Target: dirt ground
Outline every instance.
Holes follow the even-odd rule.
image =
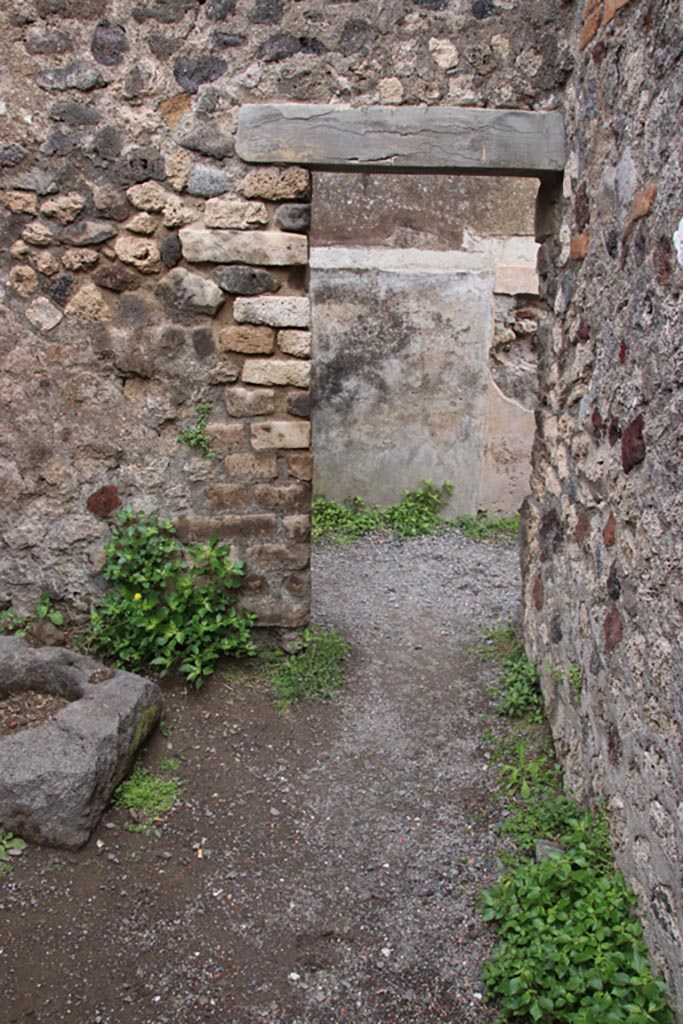
[[[517,551],[501,543],[478,544],[455,534],[409,541],[363,540],[345,548],[318,546],[314,555],[314,616],[317,623],[334,627],[352,642],[346,686],[334,703],[302,705],[281,717],[259,672],[223,669],[199,694],[165,683],[167,737],[157,731],[143,758],[152,771],[164,757],[176,757],[184,787],[182,802],[150,836],[128,832],[124,809],[109,810],[87,846],[76,854],[30,847],[0,882],[0,1024],[263,1024],[464,1024],[493,1021],[496,1012],[482,1003],[481,967],[495,940],[477,913],[476,894],[496,875],[499,844],[493,830],[500,811],[492,797],[493,781],[484,736],[492,724],[487,694],[496,669],[473,652],[483,626],[510,616],[518,593]]]

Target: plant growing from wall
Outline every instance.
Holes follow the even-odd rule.
[[[104,577],[113,584],[113,589],[93,608],[87,644],[122,667],[134,671],[153,669],[162,677],[175,667],[197,688],[201,687],[222,655],[254,654],[250,632],[255,616],[236,607],[236,593],[244,573],[243,563],[231,561],[229,546],[212,539],[209,543],[182,546],[172,523],[127,507],[120,511],[105,550]]]
[[[211,448],[211,437],[206,432],[206,428],[212,408],[212,403],[204,403],[197,405],[196,410],[197,420],[195,426],[184,428],[178,435],[178,441],[191,447],[196,448],[205,456],[209,458],[215,458],[215,453]]]
[[[28,632],[29,623],[27,618],[23,616],[12,606],[0,612],[0,635],[7,634],[13,635],[20,638],[24,638]]]

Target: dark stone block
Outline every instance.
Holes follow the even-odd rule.
[[[646,447],[643,435],[644,418],[642,412],[624,430],[621,440],[622,464],[625,473],[629,474],[635,467],[644,461],[646,453]]]
[[[423,9],[435,11],[443,10],[447,8],[450,0],[414,0],[415,5]]]
[[[611,566],[607,581],[607,591],[610,597],[614,600],[618,600],[621,595],[621,585],[618,574],[616,562]]]
[[[16,166],[24,160],[27,155],[27,151],[22,146],[17,143],[10,143],[5,145],[0,146],[0,168]]]
[[[195,94],[201,85],[214,81],[223,75],[227,69],[227,65],[225,61],[219,58],[211,57],[201,57],[193,58],[185,56],[180,58],[175,62],[174,71],[174,76],[183,89],[190,94]]]
[[[247,14],[248,19],[254,23],[259,24],[279,24],[282,18],[283,12],[283,5],[281,0],[257,0],[256,4]]]
[[[482,20],[495,15],[497,11],[494,5],[488,0],[473,0],[471,8],[473,16],[478,20]]]
[[[98,110],[90,105],[73,101],[62,101],[54,103],[50,109],[50,116],[52,120],[59,121],[74,126],[85,126],[98,124],[101,120],[102,116]]]
[[[220,288],[227,293],[244,296],[251,296],[278,291],[281,285],[279,280],[273,275],[264,270],[260,270],[249,266],[236,265],[219,267],[214,272],[214,276]]]
[[[180,41],[167,37],[160,33],[151,33],[147,38],[147,43],[151,52],[160,60],[166,60],[174,53],[175,53],[181,44]]]
[[[309,204],[288,203],[279,207],[276,214],[276,224],[284,231],[304,233],[308,231],[310,227],[311,216]]]
[[[149,3],[137,5],[133,10],[133,18],[139,23],[144,23],[148,20],[153,20],[165,24],[175,24],[182,20],[187,12],[196,9],[196,0],[153,0]]]
[[[311,402],[310,393],[305,391],[295,392],[289,394],[287,400],[287,412],[291,415],[306,419],[310,419],[311,407]]]
[[[71,294],[73,288],[74,280],[70,275],[62,275],[52,282],[51,291],[52,297],[56,303],[63,305],[67,302]]]
[[[160,246],[160,254],[163,264],[170,269],[176,266],[182,260],[182,247],[177,233],[169,233],[163,240]]]
[[[362,50],[366,50],[372,46],[377,36],[377,30],[366,21],[359,19],[350,19],[344,26],[337,48],[344,56],[350,56]]]
[[[92,147],[97,156],[106,161],[112,161],[117,159],[120,155],[123,143],[121,137],[115,128],[111,126],[106,126],[98,131],[95,135],[92,143]]]
[[[298,39],[289,33],[283,33],[269,38],[262,43],[258,48],[257,53],[257,57],[265,62],[270,63],[282,61],[294,55],[300,51],[301,45]]]
[[[30,55],[49,54],[60,54],[71,51],[73,47],[70,37],[60,30],[51,30],[41,31],[37,29],[30,31],[24,44],[27,51]]]
[[[210,156],[216,159],[223,159],[234,154],[234,140],[220,131],[211,122],[198,125],[179,140],[179,145],[188,150]]]
[[[47,139],[40,148],[40,152],[47,156],[65,156],[80,148],[81,144],[81,137],[79,133],[65,133],[61,129],[57,129],[48,135]]]
[[[550,624],[550,641],[554,644],[559,644],[563,638],[563,633],[561,623],[560,615],[554,615]]]
[[[125,29],[120,25],[106,21],[100,21],[94,31],[91,42],[91,53],[96,61],[105,66],[115,66],[121,63],[124,55],[129,50]]]
[[[197,328],[192,332],[192,337],[194,349],[199,358],[205,358],[211,355],[215,352],[215,344],[213,338],[212,332],[210,328]]]
[[[243,35],[228,33],[216,30],[212,35],[212,44],[218,48],[224,49],[240,47],[244,45],[247,41],[247,37]]]
[[[151,72],[142,69],[137,65],[127,74],[124,80],[123,94],[126,99],[131,100],[137,99],[145,93],[151,81],[152,77]]]
[[[215,21],[220,21],[224,20],[235,12],[236,0],[209,0],[205,8],[206,17],[210,20]]]
[[[152,179],[153,180],[163,181],[166,176],[164,160],[159,151],[153,147],[136,147],[127,151],[117,162],[114,172],[114,176],[119,184],[126,187]]]
[[[114,292],[119,293],[137,288],[139,284],[139,279],[134,272],[124,267],[121,264],[117,263],[112,265],[100,266],[92,275],[92,279],[98,286]]]

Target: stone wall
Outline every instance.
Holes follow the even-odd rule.
[[[313,177],[311,275],[313,330],[313,424],[315,489],[338,501],[355,494],[372,503],[390,504],[426,479],[454,484],[447,514],[473,513],[482,508],[506,514],[516,513],[528,491],[536,374],[535,340],[540,312],[537,300],[536,248],[533,236],[537,180],[523,179],[417,175],[315,173]]]
[[[249,168],[234,156],[234,132],[241,103],[280,100],[552,107],[572,65],[558,26],[567,15],[562,0],[516,3],[511,0],[361,0],[314,5],[298,0],[8,0],[0,9],[0,228],[5,244],[0,255],[2,391],[0,449],[0,602],[31,612],[42,589],[81,616],[98,588],[107,520],[121,502],[171,515],[187,540],[219,534],[248,562],[246,601],[263,624],[298,625],[308,614],[309,447],[308,386],[310,344],[305,270],[308,173],[303,169]],[[209,427],[216,458],[207,459],[178,441],[180,431],[195,422],[197,405],[212,403]]]
[[[683,1020],[683,646],[683,574],[680,525],[683,508],[683,350],[681,346],[683,289],[681,99],[683,92],[683,5],[677,0],[588,0],[575,26],[577,69],[565,96],[570,152],[565,183],[559,241],[548,241],[541,254],[542,292],[557,312],[556,326],[543,339],[533,492],[526,519],[525,576],[525,625],[531,653],[542,665],[544,690],[568,782],[581,797],[607,799],[619,863],[637,890],[655,962],[664,968]]]

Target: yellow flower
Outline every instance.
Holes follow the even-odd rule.
[[[138,601],[142,599],[142,595],[139,593],[135,593],[134,596],[134,600]]]

